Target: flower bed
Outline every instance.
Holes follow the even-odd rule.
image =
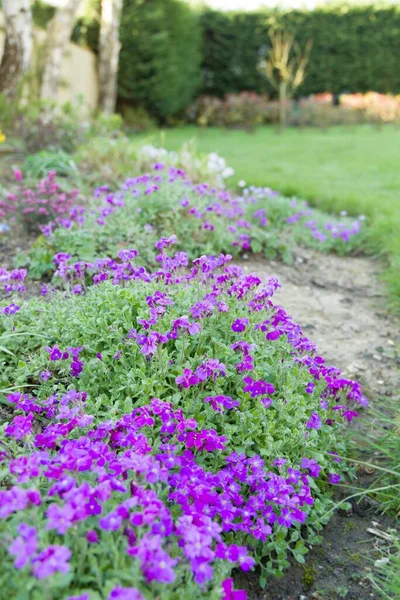
[[[337,456],[344,452],[343,427],[357,415],[357,406],[367,404],[357,383],[343,378],[338,370],[328,365],[284,310],[270,301],[278,283],[274,278],[265,282],[230,265],[230,256],[202,256],[189,267],[187,253],[167,251],[177,240],[163,237],[156,242],[158,269],[151,273],[138,263],[137,250],[120,250],[118,259],[97,260],[91,265],[73,263],[67,255],[57,255],[58,275],[66,278],[71,292],[57,292],[20,304],[5,304],[0,319],[0,382],[10,408],[16,412],[2,428],[1,463],[4,488],[0,493],[0,550],[4,574],[2,582],[10,598],[29,590],[31,599],[42,598],[45,588],[53,598],[133,598],[235,598],[229,575],[233,566],[247,570],[259,564],[262,583],[288,566],[290,553],[302,563],[308,546],[321,540],[319,533],[332,506],[329,487],[338,481],[343,468]],[[8,273],[8,285],[20,286],[24,273]],[[83,273],[78,284],[69,275]]]
[[[190,260],[204,253],[213,255],[230,251],[235,257],[246,251],[261,253],[268,257],[280,256],[290,262],[292,248],[297,245],[311,246],[323,251],[352,252],[362,244],[361,219],[350,219],[345,214],[334,219],[294,198],[285,198],[268,188],[244,188],[239,196],[206,184],[195,184],[186,178],[184,171],[174,167],[167,168],[161,163],[155,163],[151,173],[127,179],[120,190],[111,191],[107,185],[97,188],[91,203],[72,207],[68,213],[42,227],[45,238],[40,239],[30,254],[30,273],[37,277],[56,269],[52,259],[55,253],[68,253],[76,260],[91,262],[99,256],[117,257],[120,249],[134,244],[140,250],[140,263],[147,267],[154,267],[157,263],[152,248],[159,236],[177,235],[178,249],[187,252]],[[22,191],[17,197],[24,196]]]

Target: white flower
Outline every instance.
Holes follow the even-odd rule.
[[[245,188],[246,184],[247,183],[243,180],[241,180],[238,182],[238,186],[242,188]]]
[[[235,172],[233,168],[231,167],[227,167],[223,170],[222,175],[222,176],[224,179],[229,177],[233,175],[234,175]]]

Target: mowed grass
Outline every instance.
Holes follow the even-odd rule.
[[[279,133],[272,127],[261,127],[251,134],[241,130],[230,130],[215,128],[200,129],[194,126],[163,130],[151,137],[153,142],[158,142],[169,150],[177,150],[188,140],[196,140],[196,147],[201,152],[218,152],[235,170],[235,176],[228,180],[233,184],[244,179],[248,185],[267,186],[278,190],[285,195],[296,195],[319,207],[331,212],[346,210],[354,216],[365,214],[369,225],[368,249],[375,254],[387,257],[390,267],[386,274],[392,296],[397,302],[400,311],[400,127],[388,125],[380,127],[361,125],[333,127],[325,130],[316,128],[292,129]]]

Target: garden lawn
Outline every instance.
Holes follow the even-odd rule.
[[[186,141],[196,139],[197,149],[203,152],[218,152],[235,170],[235,176],[230,180],[234,183],[244,179],[248,185],[268,186],[276,189],[287,195],[294,195],[308,200],[319,207],[331,211],[346,210],[355,215],[366,214],[371,225],[370,248],[374,253],[386,253],[390,256],[391,267],[387,275],[393,296],[400,308],[400,180],[400,129],[394,126],[372,127],[362,126],[335,127],[325,130],[311,128],[289,129],[279,134],[273,127],[263,127],[250,134],[244,131],[213,128],[202,130],[194,126],[161,131],[161,144],[169,150],[177,150]]]

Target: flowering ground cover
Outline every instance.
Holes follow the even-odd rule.
[[[191,260],[203,253],[216,255],[228,251],[235,257],[245,252],[261,253],[268,257],[279,256],[290,262],[292,247],[300,244],[326,251],[335,251],[341,254],[352,252],[363,244],[362,220],[349,218],[344,215],[334,218],[311,208],[305,202],[283,197],[269,188],[245,188],[240,195],[202,183],[192,183],[181,169],[156,162],[150,172],[125,181],[121,188],[113,191],[107,186],[96,187],[91,202],[70,203],[78,194],[77,190],[63,192],[52,173],[32,191],[23,181],[3,201],[3,213],[11,219],[18,213],[29,229],[38,223],[43,235],[33,248],[28,259],[20,264],[30,264],[30,275],[38,277],[55,271],[54,253],[68,253],[76,261],[93,262],[99,255],[117,258],[119,249],[134,244],[139,250],[139,263],[149,268],[157,265],[157,256],[153,251],[154,244],[161,235],[165,237],[176,236],[178,250],[186,252]],[[81,278],[82,264],[79,273],[70,273],[70,280]]]
[[[6,565],[3,586],[17,597],[28,589],[32,598],[42,597],[44,585],[49,598],[152,598],[162,594],[162,598],[244,598],[244,592],[234,592],[229,577],[232,566],[247,571],[257,564],[261,567],[261,582],[287,567],[290,554],[302,563],[308,546],[320,541],[320,531],[331,509],[330,490],[346,469],[336,457],[344,452],[343,429],[366,403],[358,384],[341,376],[340,371],[327,365],[301,330],[271,298],[279,284],[274,278],[263,282],[254,274],[246,275],[225,256],[195,258],[189,270],[187,253],[172,250],[176,238],[161,238],[156,243],[159,267],[151,273],[138,263],[137,250],[120,250],[118,260],[97,260],[91,265],[73,263],[67,254],[56,255],[57,275],[71,283],[68,274],[83,271],[94,285],[64,292],[50,292],[47,297],[3,304],[0,343],[2,400],[12,411],[2,430],[1,448],[3,488],[1,494],[2,564]],[[25,271],[8,273],[8,292],[22,293]]]

